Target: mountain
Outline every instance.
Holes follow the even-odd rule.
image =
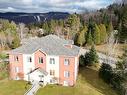
[[[3,19],[8,19],[9,21],[13,21],[17,23],[26,23],[24,24],[35,23],[42,22],[51,20],[52,19],[58,20],[61,19],[66,19],[69,15],[69,13],[63,12],[56,12],[42,13],[19,13],[13,12],[15,13],[11,12],[6,12],[8,13],[0,13],[0,18]]]

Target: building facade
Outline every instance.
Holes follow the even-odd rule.
[[[10,78],[16,80],[24,80],[33,82],[34,81],[41,81],[45,83],[46,84],[60,84],[66,86],[73,86],[76,82],[78,73],[79,59],[78,52],[79,54],[79,47],[76,46],[70,41],[65,40],[58,37],[54,35],[51,35],[35,39],[30,41],[24,45],[18,48],[11,51],[9,55],[10,73]]]

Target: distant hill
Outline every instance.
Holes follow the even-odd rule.
[[[4,19],[8,19],[9,21],[13,21],[17,23],[26,23],[24,24],[34,23],[48,21],[52,19],[58,19],[56,20],[62,19],[66,19],[69,15],[69,13],[63,12],[56,12],[42,13],[19,13],[13,12],[15,13],[11,12],[6,12],[8,13],[0,13],[0,18]]]

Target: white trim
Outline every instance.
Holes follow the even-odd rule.
[[[55,56],[53,55],[51,56],[47,55],[46,58],[46,70],[51,78],[55,77],[58,78],[59,78],[59,56]],[[50,70],[55,70],[55,75],[54,76],[50,76]],[[50,64],[50,58],[54,58],[55,62],[55,64]],[[59,83],[59,80],[58,81]]]
[[[23,68],[24,76],[24,80],[28,81],[28,75],[27,75],[30,71],[35,69],[35,59],[34,61],[35,57],[34,54],[23,54]],[[32,62],[28,62],[27,58],[30,57],[32,58]]]

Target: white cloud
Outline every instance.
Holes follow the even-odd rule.
[[[55,11],[70,12],[77,12],[84,11],[87,7],[88,11],[90,9],[94,10],[95,9],[99,9],[105,7],[113,2],[113,0],[0,0],[0,11],[14,11],[18,12],[16,11],[21,12],[44,12]]]
[[[32,4],[32,0],[20,0],[25,4]]]
[[[1,7],[0,11],[5,12],[15,12],[15,9],[11,7],[6,7],[8,8],[4,8],[2,9]]]

